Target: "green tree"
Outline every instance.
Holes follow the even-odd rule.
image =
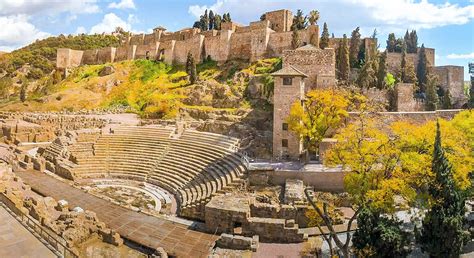
[[[190,83],[193,84],[197,81],[197,70],[195,62],[193,55],[189,52],[188,53],[185,68],[186,72],[189,76]]]
[[[296,14],[293,18],[292,30],[296,29],[297,30],[302,30],[306,28],[307,26],[307,18],[308,17],[304,16],[302,9],[298,9]]]
[[[353,68],[358,66],[359,61],[358,56],[360,48],[361,42],[361,38],[360,29],[358,26],[356,29],[352,31],[350,42],[349,57],[350,67]]]
[[[443,102],[443,109],[451,109],[452,107],[452,99],[449,89],[448,89],[444,91],[443,99],[442,104]]]
[[[13,84],[11,79],[9,76],[5,76],[0,78],[0,98],[7,98],[8,96],[8,94]]]
[[[356,82],[360,88],[367,89],[377,85],[376,80],[376,72],[373,68],[373,61],[370,61],[365,63],[361,70],[359,74]]]
[[[222,17],[218,14],[216,14],[214,20],[214,29],[219,30],[221,30]]]
[[[320,15],[319,11],[315,10],[311,10],[313,11],[310,11],[308,20],[311,25],[313,25],[317,24],[318,19],[319,21]]]
[[[409,39],[410,37],[410,49],[407,51],[410,53],[417,53],[418,43],[418,37],[415,29],[410,32]]]
[[[208,11],[206,8],[204,15],[201,16],[200,19],[201,30],[203,31],[207,31],[209,28],[209,24],[210,24],[209,20]]]
[[[339,79],[345,81],[349,79],[350,68],[349,57],[349,52],[347,36],[344,33],[343,38],[340,42],[338,49],[338,55],[337,60],[336,60],[338,64],[337,67],[337,72],[336,70]]]
[[[432,206],[423,219],[421,231],[416,241],[420,244],[422,250],[430,255],[430,257],[458,257],[464,244],[469,240],[468,232],[463,229],[463,221],[465,201],[460,191],[456,186],[453,176],[452,166],[446,156],[441,142],[439,121],[436,128],[436,132],[432,163],[432,170],[435,176],[434,181],[429,184],[429,193],[432,200]]]
[[[319,47],[322,49],[324,49],[328,47],[329,45],[329,34],[328,29],[326,21],[323,26],[323,30],[321,36],[321,38],[319,43]]]
[[[382,53],[379,58],[379,64],[376,77],[377,77],[377,87],[378,89],[382,89],[385,88],[385,78],[387,74],[387,70],[386,61],[387,55],[386,51]]]
[[[423,43],[422,45],[419,52],[419,59],[416,72],[417,74],[417,80],[418,78],[420,92],[425,92],[426,90],[425,86],[427,81],[428,66],[426,52],[424,45]]]
[[[398,38],[395,43],[395,48],[394,52],[401,53],[406,50],[406,47],[405,42],[402,38]]]
[[[437,77],[434,75],[428,74],[426,84],[425,82],[426,96],[426,110],[430,111],[434,111],[438,108],[439,100],[437,92]]]
[[[396,38],[394,33],[390,33],[388,36],[386,51],[390,53],[391,52],[395,52],[396,42]]]
[[[213,11],[211,10],[210,9],[209,16],[209,25],[208,29],[211,30],[215,29],[215,16]]]
[[[21,102],[25,102],[27,97],[28,80],[25,78],[23,78],[22,81],[22,86],[21,86],[19,95]]]
[[[223,16],[223,20],[221,21],[226,22],[231,22],[232,20],[230,14],[231,13],[224,13]]]
[[[291,45],[292,43],[292,48],[295,49],[301,46],[301,43],[298,31],[295,26],[292,31],[292,38]]]
[[[401,229],[402,223],[395,218],[390,218],[382,215],[380,212],[371,210],[370,208],[364,207],[360,211],[357,217],[357,221],[358,227],[354,233],[352,242],[355,250],[359,257],[406,257],[410,252],[409,246],[410,242],[410,233]]]

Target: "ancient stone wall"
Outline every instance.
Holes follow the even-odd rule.
[[[391,53],[387,53],[387,60],[386,58],[387,68],[388,72],[389,72],[395,75],[399,73],[400,68],[402,59],[402,53],[398,53],[390,52]],[[431,48],[425,48],[425,51],[427,59],[428,67],[435,66],[435,61],[434,57],[435,53],[435,50]],[[415,65],[414,66],[416,72],[416,68],[418,64],[419,58],[419,54],[417,53],[407,53],[406,56],[407,63]],[[421,48],[418,48],[418,52],[419,50]]]
[[[156,43],[152,43],[145,45],[138,45],[136,48],[135,58],[137,59],[141,59],[156,60],[157,58],[159,46],[160,43],[158,42],[154,42]]]
[[[265,21],[269,21],[269,25],[271,29],[277,32],[284,32],[291,31],[291,27],[293,22],[293,15],[291,11],[287,10],[276,10],[278,11],[274,11],[265,13]]]
[[[77,50],[68,49],[62,48],[57,49],[57,54],[56,67],[59,68],[63,69],[71,67],[76,67],[80,65],[82,59],[83,51]]]
[[[414,96],[414,91],[415,85],[410,83],[398,83],[395,87],[396,100],[397,106],[397,111],[401,112],[410,111],[423,111],[424,109],[424,103],[420,100],[415,99]]]
[[[95,64],[97,63],[97,59],[98,49],[95,49],[91,50],[85,50],[83,54],[82,61],[81,65],[90,65]]]
[[[116,52],[116,48],[114,47],[107,47],[99,49],[97,56],[97,62],[98,64],[102,64],[107,63],[114,62]]]
[[[186,63],[188,53],[192,54],[196,63],[200,63],[202,61],[204,37],[203,35],[196,35],[198,36],[185,40],[179,41],[175,41],[173,62],[175,63],[182,64]]]
[[[247,32],[240,32],[232,34],[232,36],[230,40],[229,55],[229,59],[243,59],[250,60],[251,56],[251,52],[252,38],[253,34],[250,30]]]
[[[253,61],[263,58],[266,56],[268,43],[270,35],[272,31],[272,30],[266,27],[265,28],[257,30],[252,30],[251,43],[251,56],[250,60]]]
[[[437,81],[439,85],[445,92],[449,91],[451,98],[451,103],[454,108],[461,108],[467,101],[467,97],[464,93],[464,66],[439,66],[437,67],[432,67],[432,72],[439,77]]]
[[[204,47],[205,57],[210,56],[212,60],[218,61],[219,62],[223,62],[227,60],[229,55],[230,39],[233,32],[230,30],[221,30],[220,34],[216,36],[210,37],[206,37],[204,43]]]
[[[335,54],[332,48],[321,49],[314,47],[308,45],[294,50],[287,50],[283,52],[283,66],[291,65],[307,75],[306,83],[306,89],[308,90],[318,88],[327,88],[335,85]]]

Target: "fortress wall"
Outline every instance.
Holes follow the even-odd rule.
[[[260,30],[264,29],[269,28],[270,24],[270,21],[266,20],[262,21],[259,21],[251,22],[249,26],[250,28],[250,30]]]
[[[228,30],[226,31],[221,31],[220,35],[212,37],[206,37],[204,41],[204,45],[205,57],[210,56],[212,60],[214,60],[220,62],[225,62],[228,58],[229,53],[230,39],[233,33],[232,31]]]
[[[393,74],[393,75],[397,75],[400,71],[401,64],[402,58],[402,53],[387,52],[387,56],[386,60],[387,66],[387,71]],[[418,54],[414,53],[408,53],[410,54],[406,54],[406,58],[407,64],[413,64],[416,72],[416,68],[418,64]]]
[[[102,64],[112,62],[114,62],[116,52],[116,48],[114,47],[107,47],[99,49],[97,57],[97,62],[98,64]]]
[[[235,30],[239,27],[241,27],[243,26],[239,24],[234,22],[222,22],[221,25],[221,29],[222,31],[226,30],[237,31]]]
[[[183,64],[186,63],[188,53],[192,54],[194,58],[196,63],[200,63],[202,60],[204,37],[203,35],[199,35],[195,37],[187,40],[181,41],[176,41],[174,49],[173,63]]]
[[[251,46],[253,33],[249,31],[250,32],[247,32],[233,33],[230,40],[229,59],[245,59],[250,60],[251,56]]]
[[[307,89],[324,88],[333,86],[335,83],[335,56],[334,49],[328,48],[324,49],[324,50],[317,48],[306,50],[287,50],[283,52],[283,66],[291,65],[307,75],[309,76],[306,81]]]
[[[219,31],[217,30],[210,30],[206,31],[199,33],[207,38],[210,37],[214,37],[219,35]]]
[[[265,28],[258,30],[252,30],[251,45],[251,56],[250,60],[253,61],[263,58],[267,56],[267,49],[269,38],[271,33],[274,31],[266,27]]]
[[[144,39],[145,35],[143,34],[139,34],[137,35],[133,35],[130,40],[129,44],[132,45],[140,45],[144,44]]]
[[[61,48],[57,50],[57,57],[56,64],[57,68],[61,68],[63,69],[71,67],[77,67],[81,65],[82,58],[83,54],[84,51],[68,49],[64,48]]]
[[[153,44],[158,41],[159,41],[159,39],[155,33],[150,33],[152,34],[145,34],[144,37],[144,43],[142,44],[147,45]]]
[[[401,112],[414,111],[424,111],[424,103],[420,101],[415,99],[414,96],[415,85],[411,83],[399,83],[395,86],[395,90],[397,98],[397,111]]]
[[[98,49],[94,49],[92,50],[85,50],[83,56],[82,60],[82,64],[89,65],[97,64],[97,61]]]
[[[170,64],[173,62],[174,52],[176,40],[171,40],[171,41],[161,42],[160,43],[158,54],[158,59]]]
[[[251,32],[251,27],[249,26],[244,26],[240,27],[236,27],[235,32],[238,33],[246,33]]]
[[[155,42],[157,43],[151,43],[146,45],[142,45],[136,46],[136,50],[135,59],[143,59],[156,60],[157,58],[158,51],[160,42]]]
[[[291,31],[291,27],[293,22],[293,15],[291,11],[287,10],[276,10],[278,11],[274,11],[265,13],[265,19],[270,22],[270,28],[275,31],[278,32],[284,32]]]
[[[440,66],[438,67],[432,67],[431,70],[438,78],[438,83],[444,91],[448,90],[451,95],[451,102],[455,108],[460,108],[467,102],[467,98],[464,94],[464,66]]]
[[[128,46],[123,46],[116,48],[116,55],[114,59],[116,62],[121,61],[128,60]]]
[[[276,32],[270,34],[268,45],[268,54],[269,56],[274,57],[281,56],[284,50],[288,50],[292,48],[292,32]]]

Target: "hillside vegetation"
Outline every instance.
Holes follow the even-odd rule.
[[[110,109],[121,108],[148,118],[158,118],[169,119],[177,116],[179,110],[221,111],[232,112],[240,108],[251,108],[253,99],[247,94],[248,85],[253,77],[261,78],[263,95],[268,97],[273,90],[273,80],[269,73],[278,70],[281,65],[281,58],[259,60],[251,64],[240,61],[232,61],[219,66],[215,61],[209,60],[197,65],[199,80],[194,84],[189,83],[188,75],[185,71],[185,67],[180,65],[169,65],[162,62],[143,60],[125,61],[111,64],[95,65],[85,65],[72,70],[71,74],[66,79],[62,80],[54,73],[28,84],[28,95],[24,103],[19,100],[18,92],[14,93],[0,103],[0,109],[24,111],[28,110],[47,111],[95,109]],[[111,74],[100,76],[101,71],[106,67],[114,70]]]
[[[30,79],[39,79],[45,75],[50,73],[55,69],[56,54],[57,48],[68,48],[80,50],[94,49],[109,46],[119,46],[119,38],[111,35],[88,35],[82,34],[77,36],[69,35],[67,36],[61,35],[57,37],[51,37],[41,40],[39,40],[27,46],[6,54],[0,54],[0,74],[4,71],[10,74],[21,68],[26,64],[30,64],[30,68],[26,76]]]

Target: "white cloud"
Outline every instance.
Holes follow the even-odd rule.
[[[464,54],[451,54],[447,55],[447,58],[450,59],[474,59],[474,52],[470,53]]]
[[[121,0],[121,1],[117,3],[115,2],[110,3],[108,6],[108,8],[123,9],[136,9],[135,4],[133,0]]]
[[[109,13],[104,16],[104,17],[102,21],[98,24],[92,27],[90,31],[91,34],[99,34],[104,32],[109,33],[113,32],[114,31],[116,27],[120,27],[124,29],[125,31],[129,31],[131,30],[131,26],[128,22],[123,20],[115,14],[113,13]]]
[[[470,4],[463,6],[448,3],[440,4],[431,3],[427,0],[416,1],[414,0],[392,0],[388,1],[372,0],[343,0],[321,1],[297,0],[267,1],[262,1],[255,5],[255,0],[215,0],[214,4],[208,5],[193,5],[188,7],[188,12],[198,18],[202,15],[205,9],[210,9],[221,14],[230,12],[233,19],[243,23],[258,20],[261,14],[267,11],[282,9],[291,9],[294,13],[297,9],[301,9],[307,12],[312,9],[316,9],[320,11],[321,15],[321,22],[328,22],[329,28],[331,32],[335,32],[338,36],[344,33],[349,33],[355,26],[360,26],[362,31],[372,32],[375,27],[382,34],[389,32],[394,32],[398,33],[403,32],[407,29],[426,29],[451,25],[455,25],[466,24],[474,19],[474,5]]]
[[[38,30],[34,25],[30,23],[26,15],[13,15],[7,16],[0,17],[0,24],[2,25],[2,29],[0,29],[0,46],[4,49],[11,50],[23,45],[29,44],[37,39],[41,39],[49,36],[51,34]]]
[[[87,33],[87,30],[84,28],[86,27],[80,26],[76,29],[75,34],[79,35],[77,34],[83,34]]]
[[[25,14],[29,15],[42,13],[49,14],[55,14],[63,12],[78,13],[96,13],[101,10],[97,4],[97,0],[0,0],[0,15],[8,15]]]

